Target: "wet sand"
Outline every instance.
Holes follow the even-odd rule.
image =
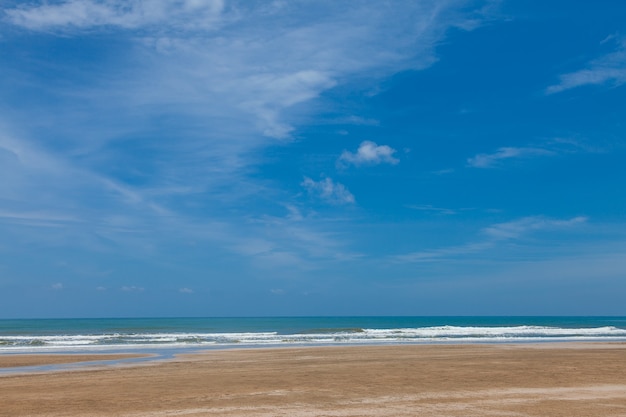
[[[268,416],[598,416],[626,416],[626,344],[563,344],[559,345],[462,345],[321,347],[211,351],[200,354],[183,356],[170,360],[92,369],[0,376],[0,416]]]
[[[121,360],[125,359],[146,357],[150,355],[138,354],[91,354],[85,355],[71,354],[50,354],[46,355],[36,354],[26,354],[20,355],[8,354],[0,355],[0,368],[11,368],[37,366],[68,364],[96,361]]]

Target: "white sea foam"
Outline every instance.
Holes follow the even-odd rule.
[[[249,346],[327,344],[431,343],[475,343],[563,341],[626,341],[626,329],[608,326],[589,328],[570,328],[535,326],[524,326],[506,327],[478,327],[444,326],[413,328],[375,329],[362,329],[286,334],[274,332],[202,333],[118,333],[87,335],[22,335],[0,336],[0,351],[17,351],[74,350],[102,350],[116,348],[130,348],[163,347],[168,348],[214,346]]]

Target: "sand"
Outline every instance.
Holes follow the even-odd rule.
[[[264,349],[216,351],[178,357],[168,361],[79,370],[0,376],[0,416],[243,416],[519,416],[626,416],[626,344],[564,344],[560,345],[499,345],[377,346]]]
[[[151,355],[135,354],[95,354],[90,355],[66,354],[54,354],[44,355],[40,354],[8,355],[0,355],[0,368],[14,368],[28,366],[41,366],[48,365],[69,364],[85,362],[115,360],[135,358],[145,357]]]

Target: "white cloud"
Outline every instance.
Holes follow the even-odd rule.
[[[192,289],[185,287],[179,289],[179,292],[185,294],[190,294],[194,292]]]
[[[308,177],[305,177],[301,185],[306,188],[308,192],[315,195],[332,204],[351,204],[355,202],[355,198],[347,189],[343,184],[335,183],[332,179],[327,177],[319,181],[315,181]]]
[[[63,288],[63,284],[61,283],[56,283],[51,286],[51,288],[54,290],[62,290]]]
[[[481,9],[471,10],[463,2],[434,0],[397,2],[391,7],[382,7],[376,2],[238,2],[165,0],[143,1],[100,0],[34,1],[0,7],[1,23],[14,26],[10,32],[26,38],[33,32],[39,37],[56,37],[60,45],[80,38],[102,49],[84,62],[78,54],[70,61],[48,55],[35,57],[42,64],[35,67],[16,60],[2,61],[8,73],[23,73],[31,90],[51,100],[33,100],[33,106],[11,106],[11,94],[3,92],[7,105],[0,110],[0,161],[0,192],[10,205],[3,208],[3,227],[11,221],[13,229],[7,240],[16,235],[29,245],[35,242],[128,253],[132,256],[152,256],[171,239],[192,240],[216,245],[247,257],[272,255],[277,261],[281,258],[333,257],[344,250],[342,241],[319,220],[300,221],[298,229],[292,219],[278,222],[272,233],[252,223],[241,222],[241,216],[254,220],[263,217],[262,207],[270,212],[290,199],[277,182],[271,184],[250,173],[262,162],[260,150],[290,136],[301,121],[315,112],[325,112],[323,93],[337,86],[368,88],[401,70],[426,68],[437,60],[435,49],[451,28],[473,29]],[[354,204],[354,197],[343,185],[326,178],[318,182],[306,178],[302,185],[313,194],[333,204]],[[19,84],[4,80],[21,103],[27,100]],[[23,225],[58,224],[65,226],[43,233]],[[376,124],[374,120],[347,115],[345,123]],[[235,206],[242,209],[234,219],[232,213]],[[54,102],[54,110],[41,103]],[[380,156],[388,162],[396,158]]]
[[[531,147],[501,147],[496,152],[489,154],[479,154],[471,158],[468,158],[467,162],[468,166],[478,168],[490,168],[496,166],[499,162],[507,159],[522,158],[528,158],[538,156],[544,156],[553,155],[556,153],[547,149]]]
[[[287,138],[293,129],[286,111],[298,104],[306,102],[354,75],[379,78],[404,69],[423,69],[435,62],[434,49],[450,28],[473,29],[476,25],[476,11],[466,15],[462,2],[446,1],[401,2],[392,7],[381,7],[368,3],[319,2],[229,3],[225,6],[221,1],[141,0],[72,0],[57,3],[29,3],[23,6],[4,10],[9,22],[25,28],[77,36],[97,30],[136,29],[137,62],[124,62],[136,66],[120,69],[124,72],[115,78],[114,97],[110,97],[111,86],[103,85],[100,91],[94,91],[100,104],[112,98],[136,112],[137,106],[174,105],[187,104],[193,106],[185,111],[228,120],[241,111],[254,115],[257,129],[268,137]],[[103,74],[102,80],[111,80],[110,74]],[[215,131],[215,123],[210,123],[211,129]]]
[[[574,88],[586,85],[599,85],[609,83],[619,86],[626,83],[626,40],[622,40],[618,45],[617,50],[592,61],[584,69],[561,75],[559,83],[548,87],[545,94],[552,94],[557,93]]]
[[[33,30],[45,30],[69,28],[75,28],[86,29],[105,26],[129,29],[157,25],[164,27],[196,26],[202,22],[202,26],[208,26],[215,21],[223,9],[223,0],[72,0],[56,4],[45,3],[39,6],[25,5],[4,11],[13,24]]]
[[[250,75],[247,79],[241,80],[251,98],[240,103],[239,107],[257,116],[259,120],[261,130],[265,136],[281,139],[289,137],[292,127],[279,121],[279,112],[276,108],[285,109],[318,96],[320,92],[329,89],[337,84],[332,78],[330,73],[313,70],[305,70],[292,73]]]
[[[18,224],[31,226],[48,227],[65,227],[69,223],[74,223],[80,221],[73,217],[62,214],[49,213],[43,212],[32,212],[28,213],[18,212],[14,212],[0,209],[0,222],[5,221],[14,224]]]
[[[596,143],[592,145],[580,139],[556,137],[548,140],[544,140],[541,144],[535,146],[519,147],[502,147],[491,153],[483,153],[467,159],[467,166],[477,168],[490,168],[495,167],[501,164],[506,160],[517,159],[528,159],[538,157],[564,155],[578,153],[599,153],[607,151]]]
[[[358,148],[356,153],[352,153],[346,150],[341,155],[338,161],[338,165],[347,164],[352,164],[357,166],[362,165],[377,165],[382,163],[386,163],[394,165],[399,163],[399,159],[392,157],[396,150],[386,145],[378,145],[371,141],[363,141]]]
[[[399,262],[430,262],[442,259],[458,258],[471,255],[475,255],[497,247],[498,243],[520,239],[529,234],[542,231],[548,231],[567,230],[587,222],[587,217],[581,216],[563,220],[559,219],[553,219],[541,216],[531,216],[507,222],[494,224],[481,230],[481,233],[487,238],[480,241],[474,242],[461,245],[414,252],[406,254],[394,256],[393,259]]]
[[[580,216],[565,220],[552,219],[539,216],[531,216],[509,222],[495,224],[484,229],[483,233],[496,240],[515,239],[531,232],[544,230],[565,229],[587,222],[587,217]]]

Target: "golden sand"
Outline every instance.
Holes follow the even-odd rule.
[[[377,346],[265,349],[215,351],[178,357],[170,361],[49,373],[0,376],[0,416],[248,416],[253,417],[268,416],[517,416],[626,416],[626,344],[560,345],[505,345]]]

